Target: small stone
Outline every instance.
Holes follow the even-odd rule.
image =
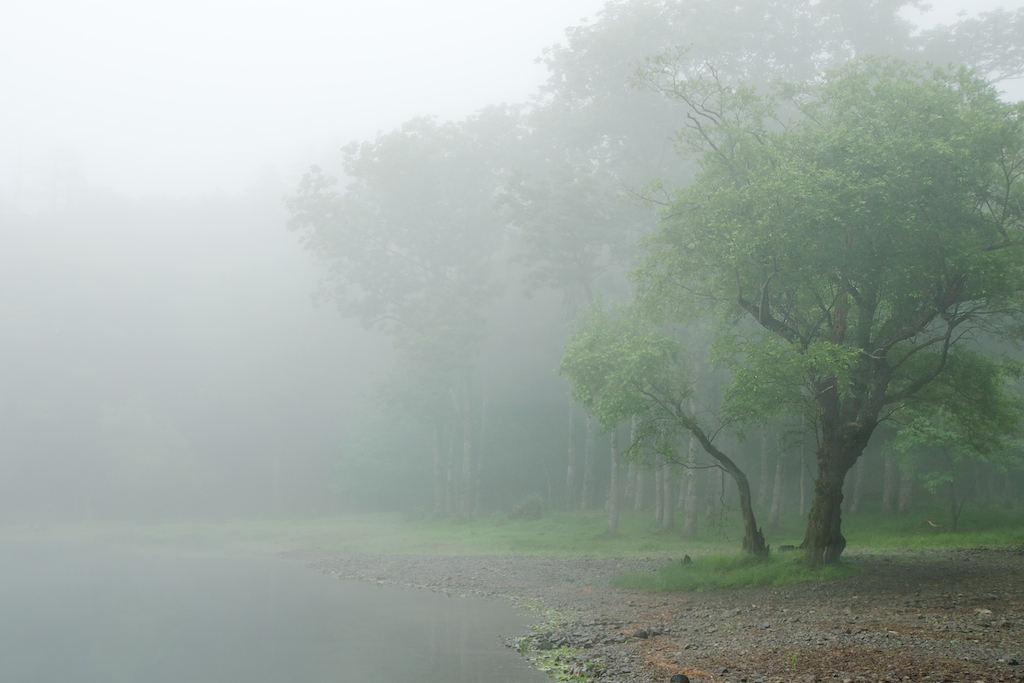
[[[673,683],[690,683],[690,679],[684,674],[676,674],[671,677],[670,682]]]
[[[770,623],[766,621],[762,624],[762,628],[765,629],[770,629]]]
[[[636,638],[641,639],[648,639],[649,635],[648,631],[642,629],[635,631],[632,635]]]

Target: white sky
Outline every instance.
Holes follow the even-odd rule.
[[[564,28],[596,14],[604,0],[188,0],[158,3],[137,0],[7,0],[0,28],[0,199],[9,202],[16,185],[53,174],[52,168],[75,165],[89,185],[133,196],[161,194],[188,196],[210,191],[239,191],[272,165],[292,185],[302,168],[319,161],[347,140],[368,138],[419,114],[458,119],[487,104],[524,101],[544,77],[543,67],[534,63],[544,47],[564,40]],[[997,6],[1020,7],[1024,0],[935,0],[930,19],[951,22],[959,9],[973,13]]]

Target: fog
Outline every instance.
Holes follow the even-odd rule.
[[[157,195],[190,196],[214,190],[240,191],[268,164],[294,182],[295,172],[347,140],[366,138],[419,114],[458,119],[487,104],[524,101],[545,76],[543,66],[533,63],[544,47],[560,41],[564,29],[601,8],[600,0],[445,2],[427,3],[396,0],[377,2],[193,2],[168,5],[116,2],[20,2],[7,9],[0,33],[0,86],[7,104],[0,112],[0,157],[3,161],[4,202],[11,202],[12,184],[31,185],[31,176],[49,165],[66,165],[89,185],[135,196]]]
[[[330,298],[312,301],[331,264],[302,249],[299,231],[288,232],[284,198],[295,195],[303,174],[315,163],[337,176],[343,173],[342,145],[392,131],[416,116],[459,122],[490,105],[530,103],[551,72],[543,50],[567,42],[566,28],[594,22],[604,4],[598,0],[463,2],[185,2],[163,5],[123,2],[42,2],[8,6],[0,30],[0,379],[0,522],[95,518],[324,514],[399,506],[414,516],[430,509],[435,444],[431,419],[386,399],[402,356],[388,337],[338,313]],[[514,239],[489,254],[495,294],[477,312],[483,321],[474,377],[477,449],[486,495],[475,511],[505,510],[532,493],[559,504],[567,449],[586,438],[582,417],[571,418],[566,383],[556,375],[568,319],[577,308],[569,287],[527,287]],[[923,14],[909,7],[901,14],[924,30],[998,7],[1020,9],[1024,1],[945,1]],[[624,297],[632,243],[588,282],[612,299]],[[595,492],[608,485],[607,440],[596,444]],[[636,187],[662,172],[646,159],[631,166]],[[653,124],[636,126],[665,151],[669,133]],[[1020,96],[1019,79],[999,83],[1011,100]],[[637,218],[632,206],[624,210],[642,233],[653,214]]]

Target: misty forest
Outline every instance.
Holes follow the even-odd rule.
[[[927,523],[951,529],[969,508],[1018,509],[1024,502],[1024,383],[1024,109],[1000,93],[1024,72],[1024,10],[996,10],[919,32],[899,12],[909,1],[610,0],[593,21],[566,29],[564,41],[539,55],[548,76],[527,102],[490,105],[460,120],[442,120],[427,113],[312,160],[302,178],[267,173],[242,192],[187,199],[126,197],[90,188],[60,162],[20,179],[0,209],[0,366],[2,373],[0,524],[38,528],[70,521],[323,518],[380,511],[453,524],[569,513],[599,519],[607,537],[621,536],[620,515],[672,533],[676,543],[741,528],[728,542],[737,550],[764,557],[786,541],[812,566],[837,564],[846,546],[842,524],[863,514],[906,516],[928,505]],[[780,519],[798,525],[779,541]]]

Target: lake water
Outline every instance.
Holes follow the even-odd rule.
[[[57,544],[5,542],[0,545],[0,680],[24,683],[284,683],[415,681],[419,683],[535,683],[549,679],[503,645],[502,637],[523,634],[529,621],[506,604],[336,580],[286,560],[196,557],[122,552]]]

